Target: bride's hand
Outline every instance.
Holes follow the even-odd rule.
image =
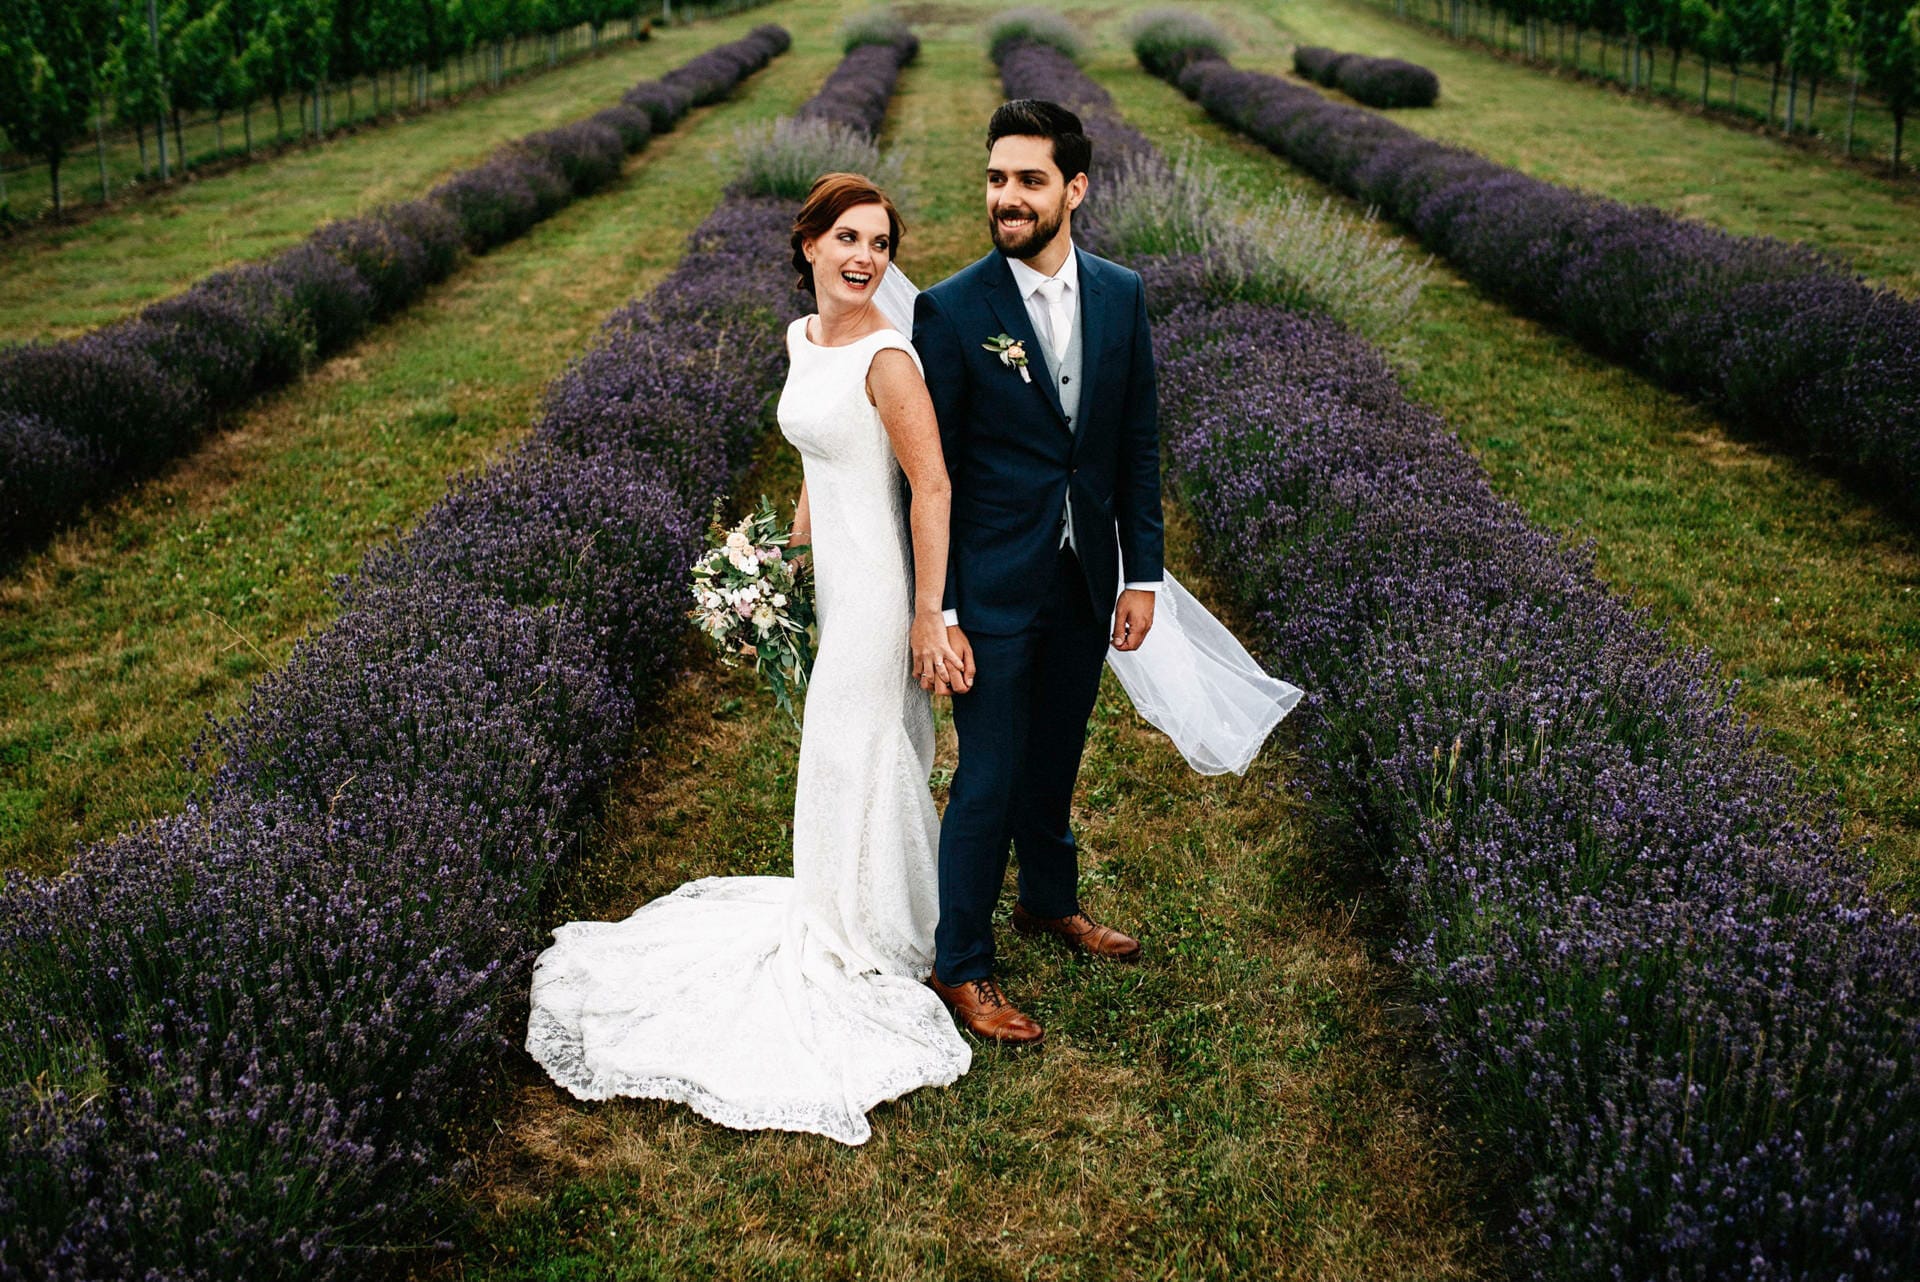
[[[924,690],[936,694],[964,693],[971,688],[974,672],[971,652],[958,628],[950,629],[944,623],[942,611],[936,608],[917,611],[910,632],[914,676]],[[951,638],[958,638],[957,646]]]

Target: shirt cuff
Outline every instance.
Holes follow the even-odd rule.
[[[943,611],[943,622],[945,626],[950,627],[958,626],[958,614],[957,610],[951,609]]]
[[[1124,584],[1125,590],[1134,590],[1152,593],[1160,590],[1163,581],[1153,581],[1149,582],[1128,582]]]

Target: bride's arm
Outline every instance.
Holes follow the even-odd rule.
[[[793,523],[791,529],[790,546],[811,545],[811,517],[808,493],[804,478],[798,493]]]
[[[878,351],[868,372],[868,390],[911,488],[910,524],[914,561],[914,595],[911,637],[914,676],[924,688],[939,693],[966,692],[972,685],[974,667],[971,652],[963,640],[957,648],[949,639],[943,615],[948,552],[951,487],[942,451],[939,429],[925,382],[909,354],[895,347]]]

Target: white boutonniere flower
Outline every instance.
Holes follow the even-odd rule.
[[[996,353],[1003,364],[1017,369],[1023,381],[1028,383],[1032,381],[1028,369],[1028,360],[1023,343],[1002,332],[982,344],[983,348]]]

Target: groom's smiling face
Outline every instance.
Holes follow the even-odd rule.
[[[1086,176],[1077,174],[1069,183],[1055,161],[1051,139],[1038,136],[1010,135],[993,142],[987,165],[987,206],[991,234],[995,247],[1008,257],[1025,260],[1041,253],[1054,241],[1086,190]]]

